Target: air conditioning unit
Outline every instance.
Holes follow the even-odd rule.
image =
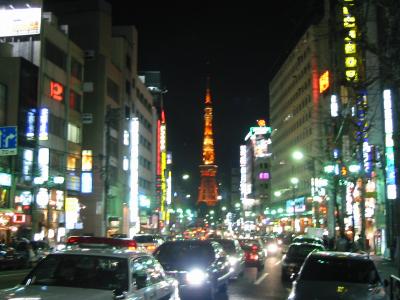
[[[66,24],[62,25],[60,25],[60,30],[66,34],[67,35],[68,35],[69,29],[68,25]]]
[[[86,50],[85,49],[84,54],[85,59],[94,59],[95,55],[95,51],[93,50]]]

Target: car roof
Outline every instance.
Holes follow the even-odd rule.
[[[288,246],[290,247],[294,246],[298,247],[303,246],[311,246],[309,245],[313,246],[325,248],[324,246],[318,243],[301,242],[300,242],[296,242],[292,243]]]
[[[315,252],[311,252],[310,257],[321,258],[329,258],[340,259],[365,260],[371,260],[368,255],[364,254],[348,252],[342,252],[324,251],[319,251]]]
[[[77,248],[75,249],[71,249],[61,250],[53,253],[53,255],[66,255],[64,254],[73,255],[77,255],[100,256],[117,257],[121,258],[135,258],[143,256],[149,256],[149,254],[141,252],[129,250],[121,249],[116,249],[98,248],[100,249],[92,248]]]

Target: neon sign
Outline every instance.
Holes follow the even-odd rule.
[[[48,127],[49,115],[49,111],[47,108],[43,108],[40,110],[39,125],[39,140],[48,140]]]
[[[345,60],[344,58],[345,66],[345,75],[346,81],[351,82],[357,82],[359,78],[358,73],[357,48],[357,32],[356,19],[352,12],[355,7],[353,0],[345,0],[342,8],[343,10],[343,24],[345,36],[344,39],[344,48]]]
[[[326,71],[320,76],[319,81],[319,90],[321,94],[327,90],[330,86],[329,75],[329,71]]]
[[[50,98],[57,101],[62,101],[64,97],[63,92],[64,94],[64,88],[61,83],[50,81]]]

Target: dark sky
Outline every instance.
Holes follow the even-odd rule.
[[[167,120],[168,148],[172,151],[174,162],[173,170],[176,176],[186,172],[192,176],[193,188],[197,188],[199,173],[198,166],[201,162],[204,100],[207,73],[211,75],[211,84],[214,112],[214,128],[216,159],[219,169],[219,179],[224,185],[229,183],[229,174],[231,166],[238,166],[239,147],[250,127],[255,125],[256,120],[261,118],[268,119],[268,82],[294,42],[302,33],[304,28],[313,18],[317,4],[324,0],[285,0],[264,2],[262,8],[259,1],[233,2],[223,6],[221,1],[165,1],[160,3],[151,1],[134,1],[135,9],[128,9],[125,1],[110,1],[113,5],[113,22],[118,25],[135,25],[139,34],[139,71],[161,70],[163,83],[168,90],[164,100]]]

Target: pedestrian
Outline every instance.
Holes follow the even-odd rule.
[[[350,247],[348,238],[343,234],[341,234],[336,243],[336,251],[346,252],[350,250]]]

